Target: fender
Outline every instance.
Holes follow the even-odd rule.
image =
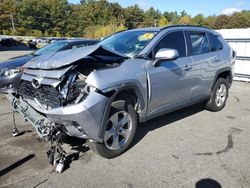
[[[213,89],[214,86],[218,78],[219,74],[221,74],[221,73],[229,71],[229,80],[231,84],[233,80],[233,78],[232,71],[230,67],[227,67],[223,68],[217,71],[214,78],[214,81],[213,81],[211,89]],[[228,85],[231,86],[231,85],[232,84]]]
[[[104,138],[104,134],[106,129],[108,119],[110,112],[112,102],[113,102],[119,93],[126,90],[133,89],[138,97],[138,100],[141,110],[145,108],[146,106],[145,101],[141,92],[141,91],[137,85],[128,83],[129,84],[125,84],[118,86],[116,86],[116,88],[109,91],[105,93],[102,94],[110,97],[107,103],[103,114],[101,123],[98,135],[102,140]]]

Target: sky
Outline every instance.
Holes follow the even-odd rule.
[[[108,0],[111,2],[117,2],[124,7],[126,7],[131,5],[138,4],[142,9],[146,10],[151,7],[153,7],[156,9],[160,10],[161,12],[170,11],[176,11],[180,12],[180,11],[184,10],[189,14],[193,16],[198,14],[201,13],[206,16],[211,15],[218,15],[222,13],[230,15],[232,12],[244,10],[250,10],[250,0],[176,0],[172,1],[168,0]],[[71,3],[78,3],[81,1],[79,0],[67,0]]]

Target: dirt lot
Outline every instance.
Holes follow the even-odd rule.
[[[52,173],[46,157],[46,153],[48,145],[38,139],[34,131],[28,123],[24,123],[18,116],[16,122],[20,129],[24,134],[15,138],[11,137],[12,115],[9,103],[2,94],[0,97],[0,187],[110,187],[191,187],[201,188],[210,186],[231,188],[244,187],[250,187],[250,151],[249,147],[250,137],[250,84],[247,83],[235,82],[230,90],[230,96],[225,109],[219,113],[214,113],[203,110],[200,104],[160,117],[140,125],[137,132],[136,138],[131,148],[121,156],[115,159],[109,160],[102,158],[85,148],[77,148],[69,145],[65,145],[66,150],[70,153],[69,159],[73,160],[63,174]]]

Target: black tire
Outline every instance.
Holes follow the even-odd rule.
[[[229,86],[228,80],[227,80],[223,78],[218,78],[218,79],[215,84],[212,92],[211,95],[210,99],[207,101],[206,101],[205,105],[205,109],[213,112],[216,112],[221,110],[225,107],[228,96],[228,92]],[[225,98],[224,103],[223,101],[220,105],[216,102],[217,100],[216,101],[217,94],[216,94],[218,90],[219,89],[220,89],[223,84],[225,87]]]
[[[105,158],[111,159],[109,158],[114,158],[120,155],[126,151],[130,145],[133,139],[137,128],[138,120],[137,114],[132,105],[131,102],[127,102],[130,100],[123,100],[119,99],[121,100],[114,101],[111,106],[111,109],[109,117],[110,117],[116,113],[123,111],[127,112],[130,115],[131,119],[131,130],[130,135],[124,145],[119,149],[113,150],[107,147],[105,143],[98,143],[87,141],[89,148],[96,153]]]

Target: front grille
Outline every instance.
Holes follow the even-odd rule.
[[[38,88],[34,88],[32,85],[32,83],[28,81],[22,80],[19,85],[18,90],[18,94],[22,95],[25,98],[33,100],[36,98],[42,105],[46,105],[46,107],[50,107],[53,108],[58,107],[63,105],[64,101],[64,100],[61,93],[54,88],[53,86],[47,85],[42,85]]]

